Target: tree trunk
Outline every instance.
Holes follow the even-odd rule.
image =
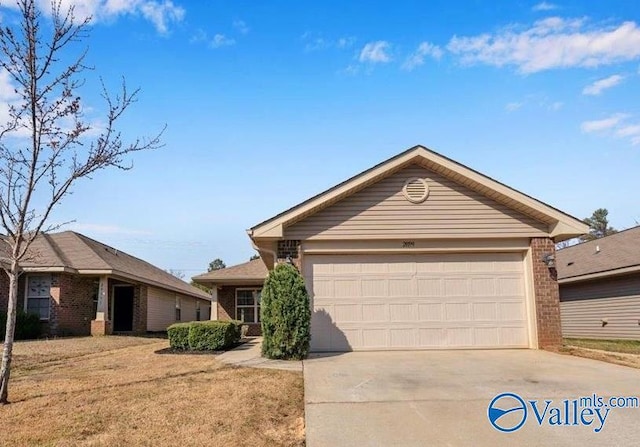
[[[10,375],[10,371],[15,330],[18,299],[18,283],[19,269],[17,261],[12,261],[9,273],[9,293],[7,315],[7,319],[4,345],[2,355],[2,363],[0,373],[0,405],[8,404],[8,390]]]

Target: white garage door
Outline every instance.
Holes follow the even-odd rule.
[[[478,254],[370,255],[307,255],[304,259],[304,270],[307,284],[312,300],[312,351],[325,351],[404,349],[495,348],[528,347],[527,312],[525,292],[523,254],[518,253],[484,253]]]

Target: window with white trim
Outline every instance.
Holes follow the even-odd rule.
[[[260,311],[261,289],[236,289],[236,319],[245,323],[260,323]]]
[[[50,315],[51,285],[51,275],[44,275],[34,276],[30,275],[27,277],[26,300],[26,312],[39,315],[40,319],[44,321],[49,320]]]
[[[176,296],[175,309],[175,320],[177,321],[181,321],[181,300],[179,296]]]

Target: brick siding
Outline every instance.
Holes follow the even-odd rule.
[[[8,307],[9,285],[9,277],[3,269],[0,273],[0,312],[6,312]]]
[[[556,349],[560,347],[562,343],[562,338],[559,297],[559,289],[557,281],[557,273],[555,268],[550,268],[541,260],[545,254],[555,254],[555,245],[552,239],[546,238],[532,238],[530,244],[532,255],[536,316],[539,348],[544,349]]]

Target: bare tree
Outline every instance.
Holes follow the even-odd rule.
[[[186,275],[185,274],[182,270],[172,269],[167,269],[166,272],[183,281]]]
[[[40,233],[54,230],[61,226],[49,223],[52,212],[78,180],[89,177],[100,170],[112,167],[127,170],[133,166],[125,161],[126,154],[159,147],[161,133],[149,139],[138,139],[131,143],[124,142],[116,126],[123,113],[135,102],[138,91],[129,92],[123,80],[121,92],[113,97],[102,83],[102,96],[106,102],[106,116],[98,131],[86,122],[78,90],[84,83],[81,74],[90,68],[85,65],[86,48],[75,58],[68,52],[74,45],[87,37],[90,18],[78,22],[74,21],[74,7],[63,11],[61,0],[55,0],[44,18],[35,0],[16,0],[20,20],[15,25],[9,24],[0,29],[0,69],[5,71],[15,89],[16,100],[9,104],[6,113],[6,122],[0,122],[0,231],[5,233],[0,246],[0,263],[9,277],[9,293],[6,330],[0,374],[0,404],[8,404],[8,391],[16,317],[18,280],[23,262],[33,241]]]

